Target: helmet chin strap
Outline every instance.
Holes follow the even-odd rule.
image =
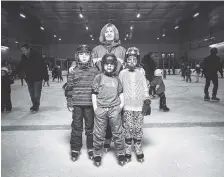
[[[106,76],[112,77],[113,76],[113,72],[108,72],[105,70],[104,72]]]

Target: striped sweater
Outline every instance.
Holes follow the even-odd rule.
[[[91,106],[92,104],[92,97],[91,99],[92,93],[92,84],[95,77],[99,72],[96,67],[87,68],[83,69],[83,68],[76,67],[73,71],[73,73],[68,75],[68,80],[67,85],[68,83],[66,90],[68,98],[68,105],[75,106]]]
[[[138,111],[142,111],[143,103],[145,99],[149,99],[148,89],[147,84],[146,78],[142,69],[135,69],[135,71],[133,72],[131,72],[127,69],[125,69],[121,71],[119,75],[119,80],[120,78],[123,87],[124,101],[124,110]]]

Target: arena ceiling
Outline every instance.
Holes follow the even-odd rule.
[[[194,13],[203,11],[210,12],[223,2],[205,2],[171,1],[118,1],[112,2],[108,1],[92,2],[86,2],[58,1],[54,2],[50,1],[34,1],[12,2],[2,1],[2,39],[10,41],[14,40],[21,41],[27,40],[31,43],[53,44],[56,43],[71,43],[90,42],[97,43],[101,28],[107,23],[114,23],[117,27],[120,33],[120,38],[124,41],[125,37],[127,42],[131,40],[132,43],[145,43],[156,42],[158,37],[162,38],[162,34],[166,33],[166,39],[167,39],[179,42],[180,36],[184,34],[186,28]],[[20,13],[25,15],[27,19],[21,19]],[[138,13],[140,13],[140,18],[136,18]],[[40,26],[44,27],[44,31],[40,29]],[[79,17],[82,12],[83,18]],[[174,29],[177,25],[179,29]],[[62,41],[57,41],[59,37]],[[95,41],[91,41],[93,37]],[[132,30],[129,28],[133,26]],[[86,28],[88,25],[88,31]]]

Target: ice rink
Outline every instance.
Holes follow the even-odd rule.
[[[66,101],[62,87],[64,83],[50,82],[50,87],[43,87],[41,99],[41,106],[39,112],[33,115],[29,111],[31,104],[27,86],[21,86],[20,80],[16,80],[12,87],[12,102],[13,108],[11,113],[3,113],[1,120],[1,146],[2,150],[1,155],[2,172],[1,173],[2,177],[151,177],[224,177],[224,171],[224,79],[219,78],[219,88],[217,97],[221,98],[221,102],[206,102],[203,100],[204,94],[204,85],[205,79],[201,79],[199,83],[195,83],[195,78],[192,76],[192,83],[187,83],[178,75],[168,75],[165,81],[166,88],[167,106],[172,110],[169,112],[163,112],[159,111],[159,99],[152,99],[152,112],[151,116],[146,116],[144,122],[144,139],[143,148],[146,160],[142,163],[138,162],[133,152],[132,161],[123,166],[118,165],[113,148],[109,152],[104,154],[102,161],[102,165],[99,167],[94,166],[93,161],[89,160],[86,152],[85,139],[80,157],[76,162],[72,162],[70,158],[70,125],[72,120],[71,115],[66,106]],[[210,97],[213,86],[211,83],[210,90]]]

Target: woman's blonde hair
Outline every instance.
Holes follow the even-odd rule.
[[[113,27],[112,28],[115,34],[114,39],[115,42],[119,41],[119,34],[118,30],[114,24],[109,23],[105,25],[101,30],[99,40],[102,44],[103,43],[106,41],[105,36],[106,29],[109,27]]]

